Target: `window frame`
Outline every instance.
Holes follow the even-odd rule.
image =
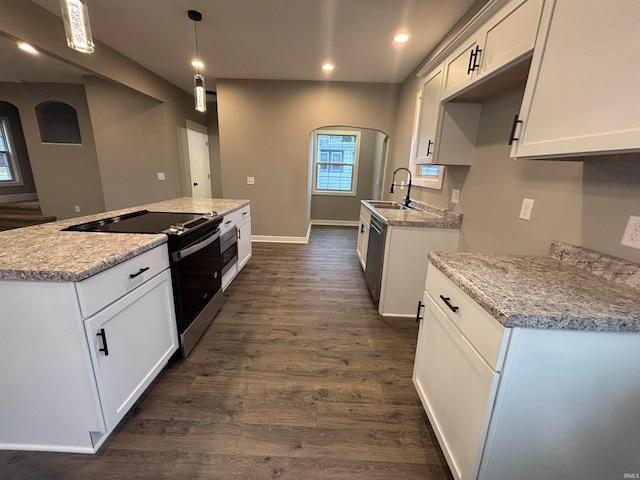
[[[16,186],[20,186],[24,184],[21,173],[19,164],[17,160],[17,155],[11,129],[11,123],[9,118],[4,116],[0,116],[0,128],[4,133],[7,149],[0,152],[7,154],[9,161],[9,166],[10,172],[13,178],[12,180],[0,180],[0,187]]]
[[[361,131],[355,130],[346,130],[318,129],[313,132],[312,149],[313,160],[312,161],[312,195],[339,196],[356,196],[357,192],[357,186],[359,159],[359,155],[361,143]],[[318,162],[318,135],[341,136],[352,136],[356,137],[354,153],[354,164],[341,162],[336,164],[333,160],[333,153],[339,153],[342,157],[342,152],[330,152],[329,157],[327,162]],[[333,167],[337,167],[341,169],[345,166],[352,167],[351,186],[351,190],[339,190],[317,189],[317,176],[318,168],[326,165],[328,172],[334,171]]]

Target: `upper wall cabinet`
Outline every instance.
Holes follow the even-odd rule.
[[[637,91],[640,80],[640,64],[638,60],[638,21],[640,17],[640,0],[618,0],[611,2],[601,0],[557,1],[547,0],[520,114],[520,123],[514,122],[512,156],[522,158],[546,158],[633,152],[640,151],[640,96]]]
[[[440,102],[443,78],[443,70],[442,65],[438,65],[426,78],[422,90],[418,93],[418,97],[416,105],[416,117],[414,120],[414,132],[412,146],[412,151],[413,163],[417,164],[434,163],[435,153],[436,132],[441,114]]]
[[[543,0],[512,0],[499,10],[484,24],[464,41],[460,45],[445,61],[446,66],[443,93],[443,99],[448,99],[462,92],[473,84],[490,77],[526,57],[534,47],[539,23]]]

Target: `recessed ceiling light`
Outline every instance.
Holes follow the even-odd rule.
[[[334,69],[334,65],[330,64],[331,63],[327,63],[323,65],[322,68],[325,72],[329,72],[333,70]]]
[[[204,63],[200,60],[196,60],[198,59],[194,60],[191,63],[192,66],[198,68],[204,68]]]
[[[409,35],[405,33],[400,33],[396,35],[395,35],[393,39],[394,42],[397,43],[404,43],[408,41],[409,39]]]
[[[18,42],[17,45],[20,49],[31,54],[35,54],[39,53],[33,46],[25,42]]]

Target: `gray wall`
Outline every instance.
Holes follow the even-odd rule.
[[[312,131],[325,125],[349,125],[378,130],[388,133],[393,132],[395,124],[398,86],[386,84],[334,83],[293,81],[243,80],[220,79],[217,83],[222,181],[224,198],[243,198],[252,200],[252,233],[256,235],[305,237],[310,217],[309,136]],[[246,176],[255,176],[255,185],[246,185]]]
[[[359,161],[356,196],[336,195],[312,195],[311,204],[311,219],[318,220],[359,221],[360,201],[364,199],[371,199],[373,194],[372,186],[374,181],[376,164],[380,163],[376,161],[377,131],[368,129],[352,129],[345,127],[331,127],[331,129],[361,131]]]
[[[561,240],[634,261],[640,261],[640,251],[619,244],[629,215],[640,215],[640,160],[614,161],[598,160],[564,161],[516,160],[509,157],[510,148],[506,143],[514,115],[519,111],[524,88],[517,88],[493,98],[483,104],[479,130],[471,166],[447,166],[442,191],[416,187],[412,192],[412,198],[464,213],[459,250],[465,251],[528,254],[546,254],[552,241]],[[408,143],[402,140],[411,135],[411,124],[413,116],[413,102],[404,101],[400,106],[397,131],[399,156],[407,166],[409,155]],[[518,218],[523,198],[535,199],[530,222]],[[416,82],[409,78],[403,86],[402,100],[416,95]],[[461,189],[459,205],[450,202],[452,188]]]
[[[76,84],[21,84],[5,83],[0,85],[0,99],[8,101],[18,107],[36,188],[43,214],[56,216],[60,219],[104,211],[104,204],[95,144],[84,87]],[[41,143],[35,108],[37,104],[48,100],[60,101],[68,104],[76,109],[82,141],[81,145],[55,144]],[[76,213],[74,207],[79,205],[82,213]]]

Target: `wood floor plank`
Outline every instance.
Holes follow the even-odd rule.
[[[0,451],[0,479],[179,479],[443,480],[452,478],[411,381],[418,326],[412,318],[380,317],[371,300],[355,250],[358,230],[351,227],[313,227],[308,245],[253,243],[253,257],[225,292],[223,307],[189,357],[171,363],[140,399],[96,455]]]

